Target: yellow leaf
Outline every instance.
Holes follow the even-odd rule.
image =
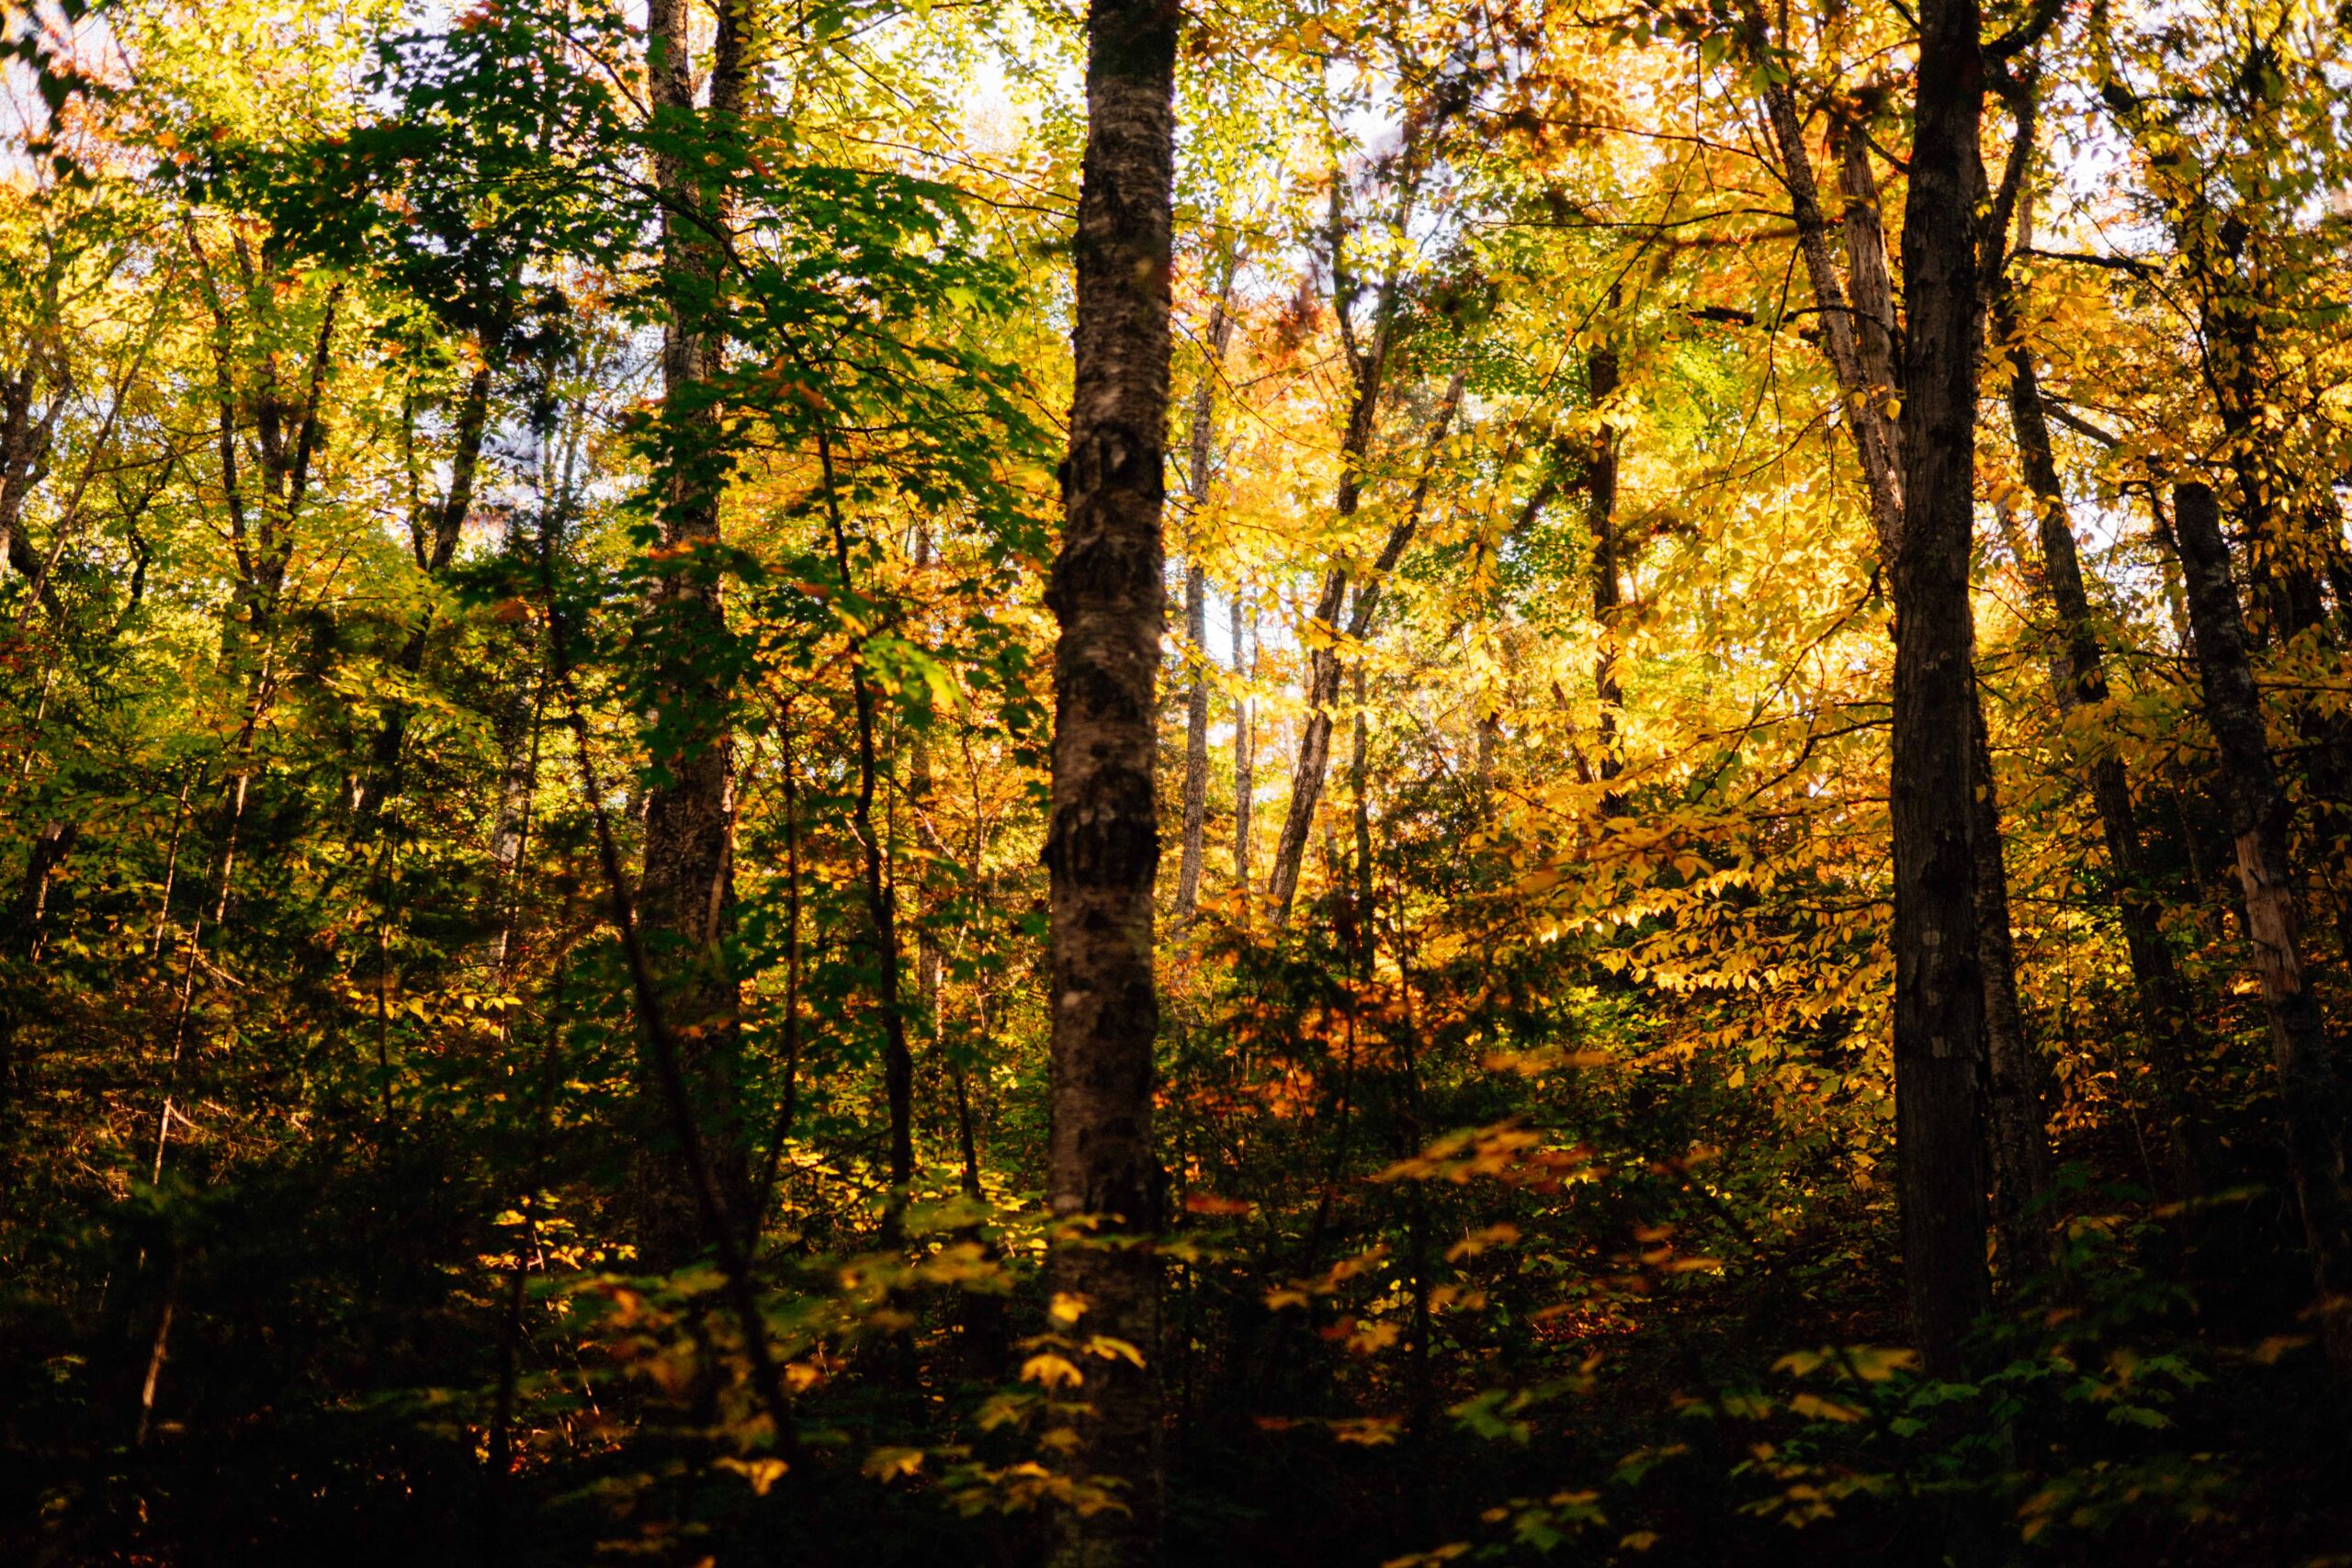
[[[746,1461],[722,1456],[716,1461],[717,1467],[741,1474],[747,1479],[756,1495],[764,1496],[788,1468],[785,1461],[768,1456]]]
[[[1083,1376],[1078,1366],[1063,1356],[1051,1352],[1045,1352],[1030,1358],[1023,1365],[1020,1375],[1022,1381],[1037,1382],[1050,1391],[1066,1385],[1074,1386],[1082,1383]]]
[[[862,1467],[862,1472],[871,1478],[887,1481],[904,1475],[912,1475],[920,1469],[925,1456],[922,1449],[885,1447],[876,1450],[868,1455]]]
[[[1085,1348],[1088,1353],[1106,1359],[1123,1358],[1140,1368],[1145,1364],[1139,1350],[1127,1341],[1108,1336],[1097,1335],[1087,1339]]]
[[[1330,1429],[1335,1439],[1341,1442],[1369,1447],[1394,1443],[1404,1424],[1399,1418],[1367,1416],[1363,1417],[1335,1419],[1330,1423]]]

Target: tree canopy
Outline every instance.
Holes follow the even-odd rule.
[[[2313,0],[1792,0],[965,4],[953,0],[40,1],[6,8],[0,274],[0,1554],[29,1563],[896,1563],[2339,1562],[2352,1541],[2352,1090],[2338,1062],[2352,1000],[2352,21]]]

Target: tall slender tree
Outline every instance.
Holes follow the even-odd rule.
[[[724,457],[707,380],[721,368],[723,346],[712,312],[722,265],[715,235],[725,215],[694,149],[702,136],[729,134],[747,94],[748,20],[741,6],[724,6],[705,109],[697,107],[690,7],[684,0],[652,0],[648,12],[647,62],[657,141],[653,172],[662,208],[662,268],[670,302],[662,348],[663,477],[658,502],[662,554],[648,607],[656,745],[654,781],[647,795],[638,918],[661,983],[685,1081],[695,1096],[707,1156],[724,1199],[740,1199],[748,1186],[748,1158],[729,1083],[740,1038],[740,992],[725,952],[733,919],[734,756],[721,664],[727,630],[718,562]],[[645,1260],[659,1268],[684,1261],[704,1240],[684,1158],[650,1109],[636,1202]]]
[[[1825,320],[1821,342],[1838,384],[1875,533],[1899,615],[1903,611],[1907,444],[1923,410],[1902,402],[1908,361],[1898,355],[1894,286],[1886,262],[1877,183],[1859,105],[1847,106],[1833,131],[1839,153],[1840,234],[1847,262],[1844,276],[1838,272],[1784,53],[1765,75],[1764,100],[1798,232],[1800,254]],[[2044,1240],[2026,1235],[2021,1223],[2048,1184],[2047,1138],[2017,990],[2001,830],[1989,750],[1981,711],[1971,715],[1976,788],[1973,793],[1978,974],[1982,988],[1980,1044],[1987,1078],[1991,1167],[2006,1225],[2022,1254],[2042,1255]],[[1980,82],[1964,160],[1972,204],[1984,184],[1977,139],[1983,97]],[[1774,47],[1760,7],[1745,13],[1749,46],[1763,60]],[[1972,309],[1969,341],[1976,343],[1982,329]],[[2023,29],[2001,46],[2012,50],[2030,35]]]
[[[1057,619],[1050,817],[1045,854],[1050,878],[1051,1113],[1047,1197],[1057,1219],[1100,1222],[1092,1235],[1058,1237],[1048,1269],[1060,1321],[1135,1353],[1084,1358],[1084,1404],[1074,1461],[1113,1490],[1114,1506],[1062,1515],[1052,1560],[1067,1568],[1144,1562],[1155,1555],[1159,1526],[1158,1293],[1162,1268],[1150,1242],[1159,1225],[1163,1179],[1152,1140],[1153,1049],[1159,1020],[1153,969],[1153,887],[1159,852],[1155,795],[1155,687],[1164,621],[1162,512],[1170,384],[1174,61],[1179,12],[1165,0],[1092,0],[1088,20],[1087,130],[1076,238],[1075,383],[1063,488],[1066,525],[1046,598]]]
[[[1969,576],[1973,527],[1978,339],[1975,193],[1984,186],[1978,144],[1984,74],[1976,0],[1928,0],[1921,8],[1911,182],[1903,233],[1905,438],[1903,531],[1892,567],[1901,622],[1894,680],[1892,770],[1896,981],[1894,1032],[1903,1246],[1914,1329],[1928,1369],[1941,1376],[1959,1372],[1964,1331],[1987,1302],[1984,1133],[1978,1061],[1985,1010],[1977,937],[1977,721]]]
[[[2288,831],[2291,812],[2266,733],[2241,608],[2213,490],[2191,481],[2175,490],[2175,525],[2195,634],[2196,653],[2206,716],[2218,745],[2254,962],[2262,991],[2278,1081],[2288,1154],[2318,1284],[2328,1356],[2340,1376],[2352,1372],[2352,1208],[2346,1205],[2344,1106],[2324,1021],[2307,976],[2300,909],[2289,863]]]
[[[1618,484],[1618,434],[1604,422],[1595,434],[1587,468],[1587,512],[1592,537],[1593,604],[1599,643],[1595,672],[1600,745],[1599,773],[1604,781],[1614,781],[1623,770],[1618,727],[1623,697],[1618,669],[1618,623],[1623,595],[1615,513]],[[1589,348],[1587,358],[1589,397],[1597,416],[1620,386],[1620,358],[1613,341],[1605,338]],[[1602,795],[1602,815],[1620,814],[1623,800],[1611,789]],[[1623,303],[1620,291],[1611,288],[1611,312]]]
[[[2060,711],[2072,721],[2099,713],[2110,696],[2105,660],[2060,476],[2034,347],[2027,338],[2018,282],[2009,273],[2005,232],[1988,233],[1987,299],[1992,345],[2007,359],[2009,373],[2005,400],[2021,475],[2031,496],[2041,559],[2037,583],[2046,593],[2058,626],[2050,660],[2051,685]],[[2186,1063],[2196,1048],[2197,1025],[2158,918],[2150,866],[2125,766],[2108,737],[2095,735],[2088,768],[2092,801],[2100,827],[2154,1081],[2165,1121],[2170,1173],[2176,1189],[2186,1194],[2201,1190],[2200,1131],[2186,1081]],[[2017,120],[2011,162],[2020,172],[2031,153],[2038,107],[2036,82],[2023,71],[2007,82],[2004,92]],[[2017,252],[2030,250],[2032,200],[2016,201]]]
[[[1185,606],[1188,655],[1193,662],[1192,684],[1187,697],[1186,768],[1183,783],[1183,820],[1176,917],[1180,924],[1189,922],[1196,910],[1205,839],[1211,658],[1205,641],[1207,581],[1204,559],[1204,513],[1209,494],[1214,456],[1216,386],[1233,326],[1228,306],[1238,254],[1227,255],[1210,319],[1205,362],[1191,402],[1186,479],[1187,546]]]

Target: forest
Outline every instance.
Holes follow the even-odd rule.
[[[2352,1565],[2352,8],[2325,0],[7,0],[0,71],[0,1561],[39,1568],[246,1565],[1393,1568],[1620,1564]]]

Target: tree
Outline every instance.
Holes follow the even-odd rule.
[[[2345,1108],[2330,1041],[2306,972],[2301,917],[2288,852],[2289,802],[2281,788],[2267,735],[2214,491],[2201,483],[2187,482],[2175,488],[2175,523],[2196,636],[2197,660],[2207,720],[2219,745],[2249,942],[2267,1019],[2292,1176],[2319,1292],[2322,1327],[2331,1360],[2340,1374],[2352,1371],[2352,1317],[2344,1307],[2352,1259],[2352,1211],[2345,1195]]]
[[[1069,454],[1062,470],[1065,525],[1047,599],[1057,619],[1051,814],[1045,854],[1051,879],[1050,962],[1052,1100],[1049,1203],[1057,1220],[1101,1227],[1063,1235],[1049,1269],[1060,1321],[1112,1352],[1084,1361],[1086,1413],[1075,1458],[1113,1489],[1105,1506],[1066,1513],[1054,1560],[1076,1568],[1148,1561],[1160,1526],[1159,1260],[1152,1247],[1163,1199],[1151,1114],[1159,1010],[1153,973],[1154,881],[1159,860],[1154,694],[1164,620],[1161,520],[1169,401],[1175,11],[1153,0],[1093,0],[1088,17],[1087,136],[1076,242],[1075,376]]]
[[[708,80],[708,112],[698,109],[690,7],[684,0],[656,0],[648,13],[646,62],[654,122],[653,177],[662,197],[662,244],[667,299],[662,348],[663,488],[658,502],[662,555],[646,613],[651,646],[658,650],[650,694],[654,705],[660,775],[648,794],[639,913],[655,963],[711,1167],[726,1201],[739,1209],[748,1193],[748,1153],[734,1095],[732,1059],[739,1047],[741,998],[727,947],[734,931],[734,744],[725,667],[729,637],[721,591],[719,498],[729,466],[709,382],[723,369],[724,338],[717,319],[726,210],[699,155],[710,136],[725,143],[746,107],[752,18],[743,5],[724,6]],[[659,1269],[682,1264],[705,1243],[681,1155],[650,1111],[640,1204],[646,1257]]]
[[[1978,10],[1973,0],[1930,0],[1922,6],[1910,188],[1903,233],[1905,436],[1902,532],[1892,567],[1900,617],[1893,694],[1892,793],[1896,975],[1894,1029],[1905,1265],[1915,1332],[1928,1367],[1943,1376],[1961,1372],[1962,1337],[1986,1303],[1984,1124],[1978,1063],[1985,1008],[1977,937],[1977,734],[1973,625],[1967,583],[1973,537],[1978,333],[1974,194],[1983,183],[1978,147],[1984,73]]]

